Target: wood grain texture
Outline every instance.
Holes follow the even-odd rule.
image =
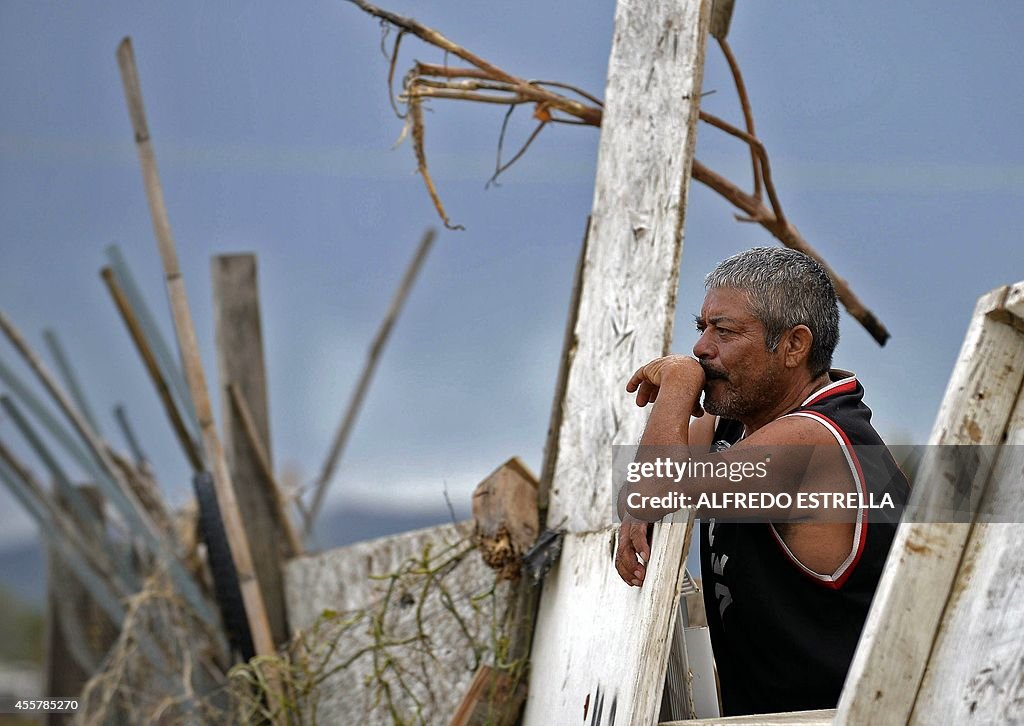
[[[474,653],[473,641],[489,642],[492,615],[485,600],[473,600],[494,586],[495,576],[474,550],[443,578],[451,600],[443,599],[435,588],[424,597],[415,580],[400,580],[381,621],[391,640],[398,641],[415,634],[418,609],[430,642],[388,649],[387,656],[407,673],[406,682],[423,707],[418,716],[415,702],[393,690],[399,713],[408,723],[447,723],[453,716],[481,664],[493,662],[493,651],[488,646]],[[389,587],[389,579],[380,576],[397,571],[412,558],[421,558],[428,547],[435,554],[455,543],[469,544],[474,523],[460,522],[369,541],[290,561],[284,568],[289,621],[294,630],[310,628],[326,609],[344,614],[366,609],[376,612]],[[320,723],[394,724],[394,719],[383,702],[375,699],[375,688],[368,681],[376,666],[371,652],[358,657],[352,665],[333,674],[322,685],[318,716]],[[372,621],[347,632],[330,662],[336,666],[372,642]],[[508,584],[498,584],[494,597],[499,609],[504,607],[511,591]]]
[[[256,256],[251,254],[215,256],[211,261],[212,288],[223,444],[231,481],[252,554],[254,568],[263,598],[274,644],[287,642],[288,632],[283,593],[282,567],[284,559],[292,555],[290,542],[275,512],[277,495],[268,489],[274,484],[267,480],[258,461],[259,454],[250,445],[242,415],[229,394],[229,386],[234,385],[244,400],[269,464],[271,458],[267,387],[260,313]]]
[[[954,582],[973,526],[968,523],[927,523],[929,513],[948,510],[955,495],[953,486],[945,486],[940,456],[926,458],[917,481],[930,482],[928,489],[914,492],[911,504],[923,506],[915,522],[904,522],[898,531],[840,699],[836,724],[906,724],[910,718],[947,602],[954,591]],[[1013,319],[1022,286],[1002,287],[980,298],[949,383],[929,443],[971,445],[1001,443],[1024,380],[1024,337],[1008,320]]]
[[[547,527],[567,530],[561,560],[546,578],[537,617],[524,723],[654,723],[658,714],[689,539],[689,523],[658,526],[645,588],[633,590],[620,580],[611,562],[614,553],[612,445],[637,443],[647,417],[624,392],[625,381],[642,364],[669,351],[676,299],[684,217],[696,132],[710,0],[654,1],[646,3],[617,3],[592,210],[578,281],[578,308],[569,312],[573,332],[566,341],[564,386],[551,420],[558,430],[546,446],[544,476]]]
[[[833,718],[836,712],[833,708],[823,710],[792,712],[772,714],[760,714],[745,716],[713,718],[709,719],[664,722],[659,726],[825,726],[833,723]]]
[[[676,299],[684,214],[696,128],[710,0],[658,1],[643,3],[620,2],[617,6],[597,164],[597,177],[571,358],[561,410],[561,422],[549,496],[548,526],[579,533],[600,529],[612,521],[611,444],[637,442],[647,417],[624,392],[625,383],[636,367],[669,351]]]
[[[539,533],[536,478],[518,457],[514,457],[493,472],[475,488],[472,498],[472,511],[475,524],[474,539],[485,562],[498,572],[501,579],[516,580],[520,574],[522,557],[534,543]]]
[[[581,722],[601,726],[655,723],[659,711],[674,624],[683,583],[691,520],[680,511],[678,522],[657,524],[654,532],[651,559],[644,587],[632,589],[620,579],[613,565],[617,527],[611,526],[593,533],[566,536],[561,558],[547,578],[538,616],[532,658],[530,687],[524,717],[524,725]]]
[[[1019,395],[1007,429],[1006,446],[1001,448],[981,504],[981,512],[990,512],[995,521],[974,524],[939,630],[910,722],[926,724],[943,722],[960,724],[1017,723],[1024,721],[1024,561],[1021,557],[1024,546],[1024,395]],[[1018,335],[1017,366],[1024,366],[1024,334]],[[1017,299],[1024,299],[1024,287],[1015,288]]]

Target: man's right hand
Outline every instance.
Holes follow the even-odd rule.
[[[620,526],[619,537],[615,560],[615,566],[619,575],[627,584],[638,587],[642,585],[646,572],[646,565],[649,561],[650,555],[650,548],[647,535],[648,529],[648,523],[636,519],[626,514]]]

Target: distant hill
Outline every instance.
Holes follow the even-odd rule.
[[[356,542],[430,526],[451,521],[451,515],[445,507],[434,511],[399,512],[362,508],[340,508],[325,512],[315,534],[316,550],[331,549]],[[46,557],[40,541],[30,540],[0,550],[0,586],[22,602],[41,608],[44,601],[46,581]],[[469,518],[469,511],[456,511],[460,519]]]

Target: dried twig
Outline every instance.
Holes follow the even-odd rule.
[[[399,99],[407,104],[418,166],[435,206],[447,226],[448,220],[428,170],[423,145],[422,101],[426,98],[442,98],[509,105],[510,109],[503,118],[496,171],[487,184],[495,184],[498,176],[520,158],[546,123],[572,123],[599,127],[603,116],[599,99],[573,86],[555,81],[528,81],[512,75],[450,40],[437,31],[413,20],[381,9],[362,0],[349,0],[364,11],[398,28],[401,35],[408,33],[471,64],[472,68],[416,63],[406,76],[404,89]],[[691,177],[712,188],[746,214],[741,220],[757,222],[784,245],[808,254],[822,264],[832,278],[840,301],[851,315],[860,322],[881,346],[890,336],[885,327],[861,302],[842,278],[838,277],[817,251],[813,249],[786,218],[771,177],[767,151],[755,134],[752,110],[739,66],[728,43],[720,38],[720,45],[731,70],[743,112],[746,131],[710,114],[701,111],[702,120],[743,141],[750,149],[755,193],[749,195],[731,182],[695,160]],[[523,147],[508,163],[501,164],[501,149],[511,111],[522,103],[535,103],[535,116],[540,122]],[[552,91],[548,87],[565,89],[589,101],[590,105]],[[397,59],[398,42],[396,41],[389,68],[389,89]],[[769,197],[770,209],[761,202],[762,186]]]
[[[846,309],[872,336],[880,345],[884,345],[890,336],[884,325],[863,305],[844,279],[838,276],[834,270],[814,248],[810,246],[791,222],[779,222],[763,203],[740,189],[730,181],[694,159],[692,169],[693,178],[710,187],[755,220],[786,246],[804,253],[818,261],[831,277],[838,297]]]

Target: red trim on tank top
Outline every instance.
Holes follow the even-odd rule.
[[[850,376],[850,377],[834,382],[813,394],[801,404],[801,408],[818,403],[826,398],[843,393],[847,393],[855,389],[857,384],[856,376]]]
[[[865,548],[868,531],[868,512],[862,508],[857,512],[860,520],[858,537],[855,536],[857,548],[853,558],[836,579],[813,572],[795,557],[778,533],[773,525],[769,524],[769,529],[781,550],[797,569],[812,581],[829,589],[838,590],[847,581],[859,562]],[[808,416],[825,422],[840,435],[856,470],[855,483],[861,496],[865,496],[866,484],[858,457],[844,430],[829,417],[816,411],[799,411],[787,415]]]

